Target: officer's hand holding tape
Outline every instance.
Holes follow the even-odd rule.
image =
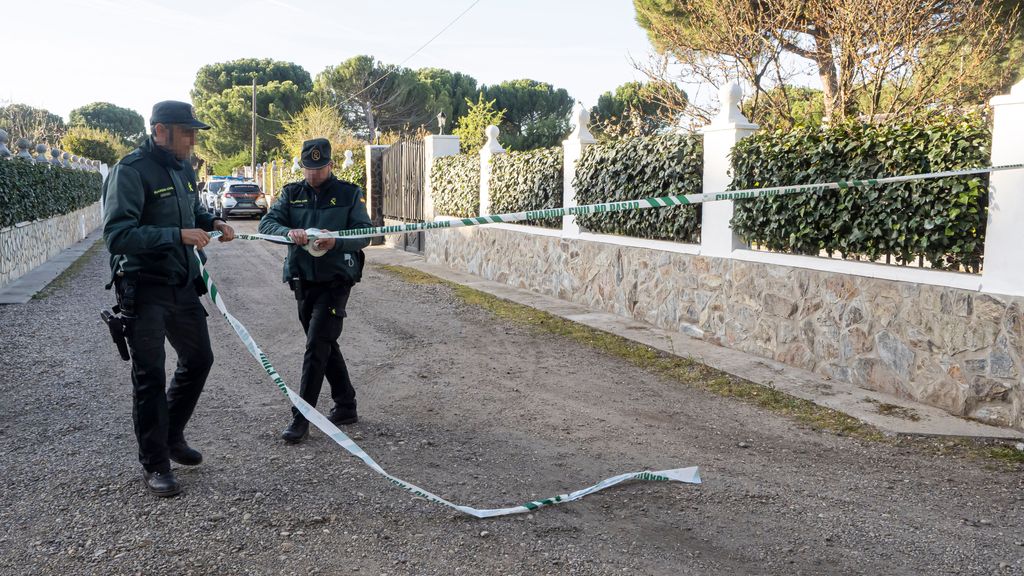
[[[330,250],[334,248],[336,241],[335,237],[324,237],[314,240],[313,245],[314,249],[321,250]],[[330,233],[330,231],[325,229],[321,229],[320,231],[326,233]]]
[[[302,229],[292,229],[288,231],[288,236],[297,246],[304,246],[308,242],[308,238],[306,230]]]
[[[232,227],[222,220],[215,220],[213,224],[214,230],[221,232],[222,234],[219,239],[220,242],[227,242],[232,241],[235,237],[235,233]]]
[[[210,239],[209,233],[196,227],[191,229],[181,229],[180,234],[182,244],[194,246],[200,249],[204,248]]]

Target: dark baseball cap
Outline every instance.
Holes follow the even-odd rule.
[[[300,164],[303,168],[314,169],[318,169],[327,165],[331,160],[331,144],[326,138],[317,138],[309,140],[303,142]]]
[[[211,128],[210,126],[196,119],[192,105],[186,102],[174,101],[169,100],[156,103],[153,107],[150,119],[150,125],[161,124],[171,124],[182,125],[186,127],[203,130]]]

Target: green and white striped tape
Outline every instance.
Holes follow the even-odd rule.
[[[668,196],[493,215],[391,226],[364,228],[321,233],[314,230],[307,231],[310,238],[363,238],[394,234],[559,217],[567,215],[584,215],[701,203],[712,201],[746,199],[790,194],[819,193],[828,190],[860,188],[893,183],[971,175],[1024,168],[1024,164],[1007,165],[861,180],[846,180],[815,184],[782,186],[696,194]],[[339,445],[396,486],[426,500],[447,506],[474,517],[482,518],[524,513],[543,507],[572,501],[623,482],[634,480],[700,483],[699,470],[695,467],[655,471],[630,472],[611,477],[584,489],[508,508],[480,509],[452,503],[415,485],[390,475],[343,432],[287,386],[244,326],[228,312],[216,286],[196,251],[196,256],[210,298],[233,328],[248,350],[279,388],[307,419]],[[264,240],[285,244],[293,243],[289,237],[260,234],[236,234],[236,238],[247,240]],[[221,235],[217,231],[210,236],[215,238]]]
[[[571,215],[584,215],[703,203],[712,201],[746,199],[793,194],[818,193],[828,190],[841,190],[912,181],[964,176],[1024,168],[1024,164],[1006,165],[860,180],[843,180],[825,183],[757,188],[718,192],[645,198],[633,200],[546,209],[521,212],[428,222],[409,223],[400,225],[354,229],[310,234],[310,238],[363,238],[439,229],[448,229],[496,223],[508,223],[525,220],[533,220]],[[248,240],[266,240],[279,243],[292,244],[288,237],[259,234],[236,234],[237,238]]]
[[[629,472],[608,478],[586,488],[565,494],[539,500],[530,501],[518,506],[493,509],[481,509],[455,504],[417,486],[389,474],[364,451],[347,435],[287,386],[266,355],[259,347],[243,324],[228,312],[220,292],[198,254],[194,251],[203,280],[207,287],[209,297],[234,330],[251,355],[255,358],[277,386],[309,421],[343,448],[396,486],[426,500],[449,507],[476,518],[485,518],[530,512],[539,508],[573,501],[593,493],[627,481],[671,481],[697,484],[701,483],[698,467],[693,467],[655,471]],[[220,232],[211,233],[212,238],[220,237]]]

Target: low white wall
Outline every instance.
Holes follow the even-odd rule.
[[[100,202],[73,212],[43,220],[19,224],[11,227],[0,229],[0,288],[5,286],[42,264],[68,247],[82,240],[103,223]]]

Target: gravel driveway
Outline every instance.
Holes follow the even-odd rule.
[[[481,507],[508,506],[581,488],[619,472],[700,465],[704,485],[629,483],[568,504],[518,516],[479,521],[416,498],[390,485],[316,431],[300,446],[285,445],[277,436],[289,420],[288,403],[207,301],[216,362],[187,434],[206,459],[200,467],[176,469],[185,491],[181,497],[159,501],[144,491],[132,428],[128,365],[119,360],[97,314],[113,297],[101,288],[107,276],[106,252],[99,248],[49,297],[0,311],[0,574],[851,574],[1024,574],[1024,474],[1017,468],[818,432],[740,402],[679,385],[571,340],[530,330],[464,303],[445,285],[414,285],[371,265],[353,293],[342,341],[359,399],[361,423],[345,428],[388,471],[458,503]],[[211,247],[209,265],[230,310],[247,326],[290,386],[298,386],[303,341],[291,294],[279,280],[283,248],[267,243],[239,241]],[[331,408],[326,384],[320,411]],[[238,230],[252,230],[255,223],[236,222]]]

